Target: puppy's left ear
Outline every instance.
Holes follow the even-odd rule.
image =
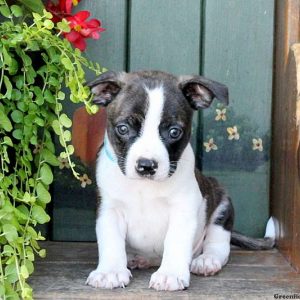
[[[106,106],[113,101],[124,85],[124,84],[121,79],[125,77],[125,72],[121,72],[107,71],[92,81],[87,83],[87,86],[91,88],[91,92],[94,94],[93,103],[103,106]]]
[[[201,108],[206,108],[210,106],[214,98],[216,98],[220,101],[226,105],[228,105],[229,101],[228,96],[228,89],[225,85],[212,80],[206,78],[202,76],[184,76],[179,79],[179,87],[182,91],[185,97],[186,97],[193,109],[197,110]]]

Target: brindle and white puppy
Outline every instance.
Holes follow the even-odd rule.
[[[193,109],[205,108],[210,105],[214,97],[228,105],[228,89],[224,85],[200,76],[186,76],[178,77],[159,71],[134,72],[136,73],[110,72],[104,73],[89,84],[95,97],[93,102],[107,107],[108,122],[105,143],[101,151],[97,164],[96,175],[101,197],[101,204],[96,224],[96,229],[99,252],[99,265],[88,277],[87,284],[95,287],[106,288],[124,287],[128,284],[132,275],[128,268],[144,268],[152,266],[159,266],[158,270],[152,274],[149,286],[157,290],[180,290],[189,286],[190,272],[197,274],[212,275],[221,270],[228,260],[230,249],[230,242],[234,216],[232,204],[229,197],[215,179],[204,177],[195,167],[194,154],[190,144],[191,128]]]

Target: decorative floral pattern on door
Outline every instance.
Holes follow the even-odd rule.
[[[233,107],[223,107],[220,103],[211,108],[205,118],[207,131],[205,136],[203,136],[203,152],[205,152],[205,161],[206,167],[210,170],[227,170],[238,170],[253,171],[270,159],[269,156],[270,132],[262,133],[259,127],[252,122],[247,116],[235,112]]]

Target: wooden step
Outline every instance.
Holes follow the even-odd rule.
[[[273,295],[292,295],[297,294],[300,300],[300,275],[295,272],[276,249],[269,251],[248,251],[233,249],[230,260],[225,268],[216,276],[208,277],[192,275],[190,286],[187,290],[176,292],[158,292],[148,288],[149,279],[155,268],[144,270],[132,270],[133,278],[130,284],[124,289],[105,290],[97,289],[85,285],[85,281],[88,275],[97,265],[97,248],[96,243],[50,242],[46,242],[41,245],[47,250],[47,259],[37,260],[35,272],[32,276],[30,282],[34,289],[34,299],[160,299],[256,299],[275,299]]]

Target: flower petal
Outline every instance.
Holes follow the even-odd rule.
[[[88,17],[89,19],[90,13],[89,11],[80,11],[78,12],[74,15],[73,16],[73,17],[76,21],[80,23],[85,21]]]
[[[72,43],[74,42],[81,37],[80,33],[74,30],[72,30],[68,33],[65,33],[64,35],[66,39]]]
[[[87,27],[99,27],[101,26],[101,22],[99,20],[95,19],[91,19],[87,21],[86,20],[86,24],[89,26]]]
[[[78,48],[80,51],[84,51],[86,48],[86,43],[83,37],[78,38],[76,41],[73,42],[74,47]]]

